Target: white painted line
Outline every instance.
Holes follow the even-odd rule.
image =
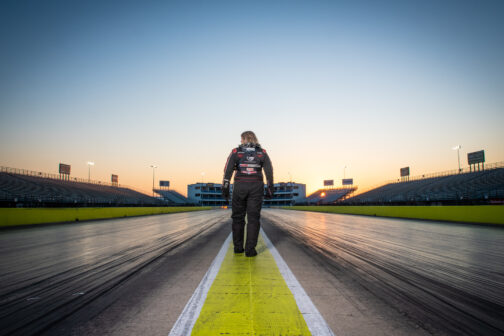
[[[299,309],[303,316],[312,335],[321,336],[334,336],[332,331],[301,285],[288,266],[266,235],[263,229],[261,227],[260,231],[263,237],[267,247],[273,256],[280,271],[289,288],[293,294]]]
[[[186,305],[184,309],[172,328],[168,336],[181,336],[190,335],[195,324],[198,318],[210,288],[221,266],[223,260],[228,250],[232,235],[230,233],[229,235],[198,286]]]

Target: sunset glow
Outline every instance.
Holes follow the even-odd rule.
[[[221,182],[226,159],[232,148],[238,145],[241,131],[253,130],[273,161],[275,182],[293,181],[306,184],[308,194],[320,188],[324,179],[334,179],[337,188],[345,174],[362,190],[399,177],[400,167],[411,166],[411,176],[458,169],[458,158],[453,146],[460,145],[461,166],[467,166],[466,153],[484,148],[487,162],[504,161],[504,40],[504,22],[498,15],[503,9],[490,6],[473,7],[460,3],[456,11],[442,3],[390,4],[371,2],[367,4],[238,2],[218,5],[153,2],[117,6],[86,2],[72,5],[63,3],[56,9],[42,2],[26,7],[14,1],[11,6],[4,4],[1,16],[3,51],[0,55],[0,165],[57,174],[59,162],[72,165],[72,176],[88,178],[88,161],[96,163],[90,170],[92,179],[110,181],[111,174],[119,175],[119,183],[150,192],[154,164],[156,181],[170,180],[172,188],[186,195],[187,184],[198,182]]]

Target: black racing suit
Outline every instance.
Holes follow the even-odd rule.
[[[232,227],[234,248],[242,249],[244,237],[245,215],[247,215],[247,237],[244,250],[248,251],[256,247],[260,228],[260,214],[264,193],[264,189],[262,169],[264,169],[268,185],[273,187],[273,170],[271,161],[265,149],[261,148],[260,144],[245,144],[233,149],[228,158],[224,170],[224,180],[229,182],[235,170],[232,198]]]

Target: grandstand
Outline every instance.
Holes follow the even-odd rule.
[[[346,188],[345,187],[341,188],[320,189],[311,194],[302,202],[307,205],[325,205],[334,204],[339,201],[348,197],[358,188],[356,187],[350,187]]]
[[[339,203],[348,204],[459,204],[485,204],[502,202],[504,198],[504,165],[495,164],[493,168],[480,171],[466,172],[453,172],[450,174],[439,174],[442,176],[424,177],[402,182],[392,182],[347,199]]]
[[[76,179],[63,180],[57,175],[17,169],[2,167],[0,169],[0,206],[14,206],[140,206],[165,205],[165,202],[130,188],[95,181],[86,182]]]
[[[154,192],[160,195],[167,204],[173,205],[177,205],[179,206],[192,204],[189,199],[184,196],[181,194],[173,190],[167,189],[154,189]]]

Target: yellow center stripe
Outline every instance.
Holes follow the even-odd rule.
[[[268,249],[260,234],[257,249],[258,253],[257,257],[249,258],[242,254],[234,254],[232,242],[230,243],[225,257],[218,273],[209,291],[198,318],[192,330],[192,335],[311,335],[311,334],[291,292],[278,268],[274,258]]]

